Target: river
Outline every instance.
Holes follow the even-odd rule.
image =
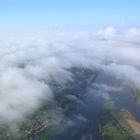
[[[127,85],[124,85],[127,87],[123,88],[122,87],[122,85],[124,86],[121,82],[109,76],[104,74],[101,74],[97,76],[96,80],[92,84],[92,88],[89,86],[85,88],[87,89],[83,91],[85,92],[83,95],[79,101],[79,102],[72,111],[67,117],[75,123],[77,125],[74,125],[70,126],[60,133],[55,133],[52,139],[55,140],[102,140],[102,137],[99,130],[99,125],[100,111],[102,110],[104,102],[107,100],[113,99],[115,102],[116,106],[118,110],[121,108],[125,108],[132,113],[137,120],[140,121],[140,109],[138,105],[136,103],[132,95],[131,91]],[[98,84],[106,84],[111,86],[115,84],[115,86],[122,88],[123,89],[116,91],[108,91],[110,92],[106,95],[110,97],[105,99],[101,92],[98,92],[100,89],[94,87],[94,83],[95,85]],[[87,121],[79,121],[76,116],[80,116],[84,119]]]

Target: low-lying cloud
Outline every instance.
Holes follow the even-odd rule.
[[[139,89],[140,81],[140,38],[140,29],[133,28],[123,31],[118,30],[112,27],[107,28],[107,29],[94,32],[82,31],[71,31],[47,33],[37,35],[35,34],[29,37],[20,37],[9,39],[8,37],[4,39],[1,38],[0,42],[0,124],[11,124],[12,122],[16,123],[22,121],[27,115],[31,113],[41,105],[42,101],[52,100],[53,94],[49,86],[49,81],[54,81],[58,82],[62,84],[71,79],[71,73],[67,69],[75,66],[101,70],[107,74],[111,75],[118,79],[121,79],[125,81],[130,81],[135,86]],[[104,88],[107,90],[105,86],[101,86]],[[110,89],[114,91],[114,88]]]

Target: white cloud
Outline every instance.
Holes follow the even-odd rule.
[[[95,68],[103,70],[106,73],[112,75],[117,78],[120,78],[125,81],[129,81],[133,82],[135,86],[139,87],[140,83],[140,70],[139,72],[140,64],[140,39],[139,41],[140,33],[140,29],[132,28],[122,32],[110,26],[109,28],[95,32],[89,32],[85,31],[79,32],[74,31],[50,32],[51,31],[37,35],[36,33],[26,37],[24,33],[24,38],[20,36],[10,39],[6,36],[5,39],[1,38],[0,53],[0,119],[0,123],[8,123],[21,121],[28,114],[37,109],[43,100],[50,100],[53,96],[49,88],[48,84],[50,80],[54,80],[60,83],[65,83],[69,79],[71,79],[71,74],[66,69],[74,66],[78,66],[91,68],[94,70]]]

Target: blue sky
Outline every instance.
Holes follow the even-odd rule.
[[[69,25],[93,25],[97,26],[114,25],[119,24],[123,22],[132,25],[139,25],[140,23],[140,0],[0,0],[0,26],[7,25],[43,25],[50,24]]]

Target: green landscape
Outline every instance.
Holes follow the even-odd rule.
[[[136,134],[136,133],[126,121],[124,118],[124,116],[128,116],[126,117],[130,118],[130,115],[128,115],[127,114],[129,113],[130,114],[126,109],[116,110],[115,103],[113,101],[109,101],[104,104],[104,109],[101,111],[100,116],[100,130],[102,134],[104,140],[134,140],[138,140],[140,139],[140,135]]]

